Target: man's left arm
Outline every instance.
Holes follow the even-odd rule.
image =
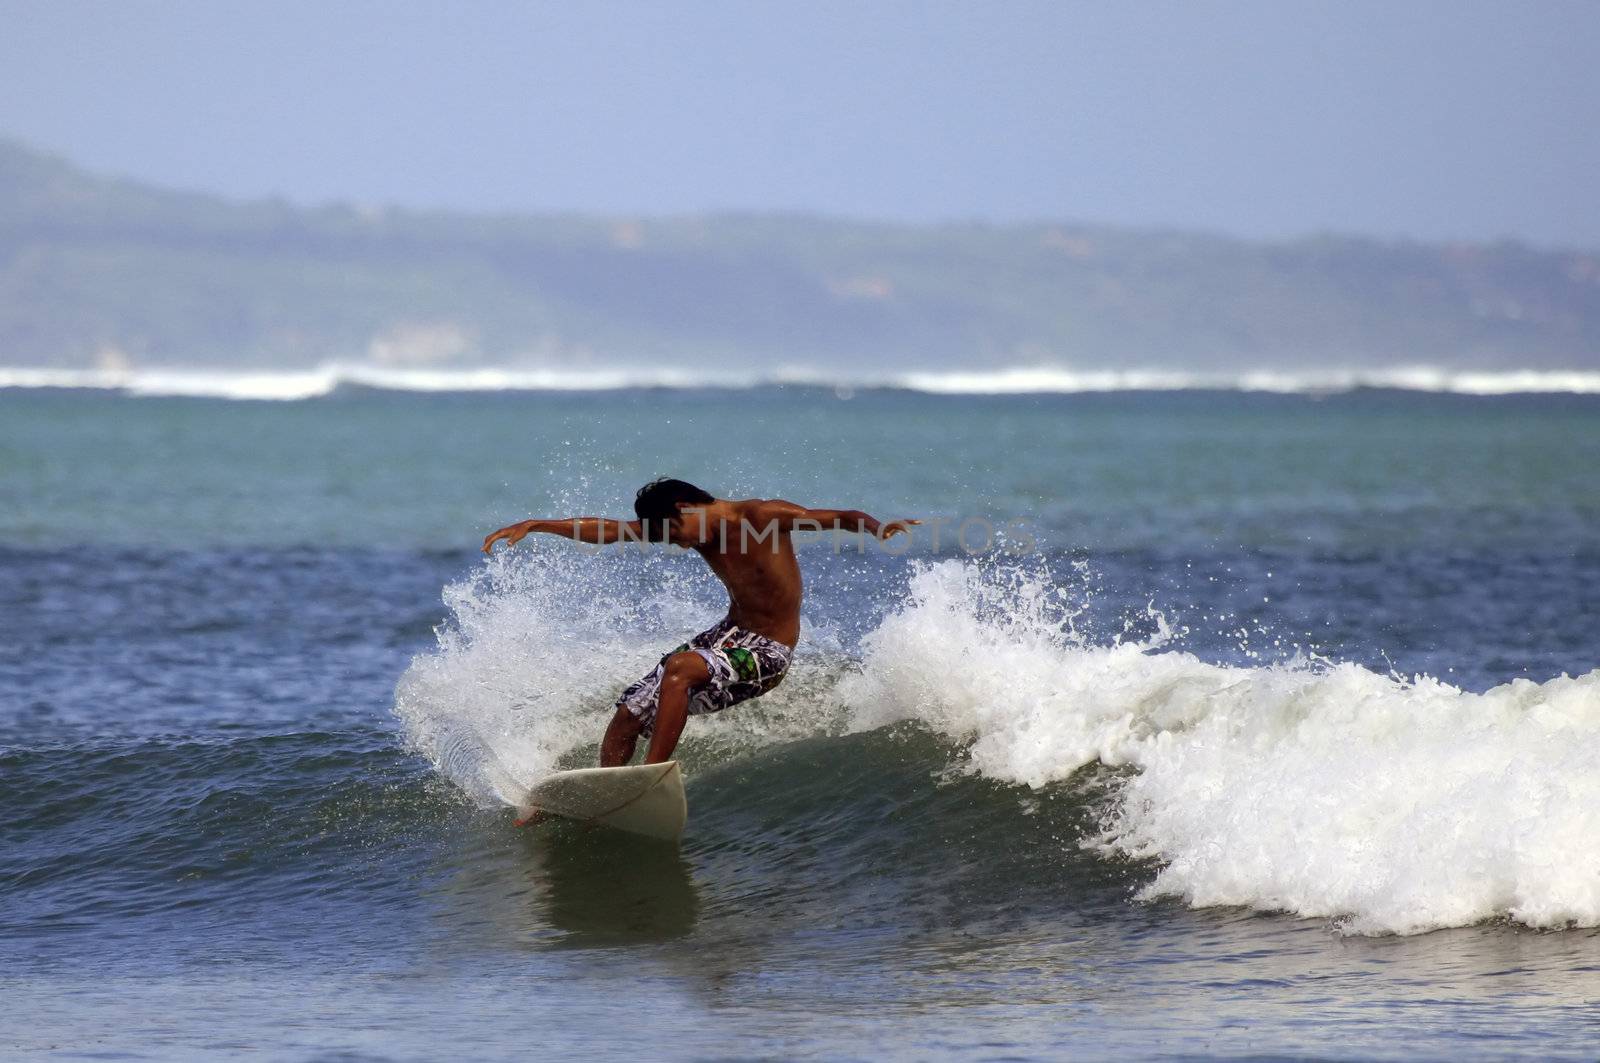
[[[779,531],[790,532],[798,530],[818,531],[835,530],[867,534],[879,539],[886,539],[897,533],[909,533],[910,527],[920,524],[920,520],[911,519],[882,522],[864,511],[805,507],[785,500],[763,500],[752,503],[748,517],[759,530],[776,525]]]

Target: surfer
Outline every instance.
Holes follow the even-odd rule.
[[[489,554],[497,541],[512,546],[533,531],[552,534],[587,543],[665,542],[696,551],[728,590],[729,606],[726,618],[663,656],[652,672],[622,691],[600,748],[601,767],[621,766],[632,760],[640,734],[649,738],[645,764],[670,760],[689,715],[717,712],[768,692],[784,678],[799,637],[803,581],[790,538],[794,531],[847,531],[886,539],[921,522],[911,519],[884,523],[859,510],[810,509],[785,500],[722,500],[685,481],[661,477],[636,492],[634,521],[592,517],[521,521],[487,535],[482,549]]]

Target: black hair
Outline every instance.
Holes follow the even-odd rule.
[[[637,491],[634,508],[642,528],[642,537],[647,541],[666,542],[669,521],[678,515],[678,504],[703,505],[714,501],[713,495],[683,480],[661,477],[643,486]]]

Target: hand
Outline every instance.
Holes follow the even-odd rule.
[[[886,540],[897,533],[910,534],[910,528],[921,524],[921,520],[913,519],[891,521],[880,526],[876,536],[881,540]]]
[[[491,554],[494,543],[498,541],[504,541],[509,549],[531,532],[532,521],[523,521],[502,528],[492,533],[485,538],[482,549],[484,553]]]

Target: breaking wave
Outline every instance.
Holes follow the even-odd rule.
[[[1096,827],[1080,831],[1072,845],[1103,860],[1149,866],[1138,895],[1328,919],[1353,933],[1409,933],[1499,919],[1547,929],[1600,922],[1600,671],[1538,683],[1522,679],[1476,694],[1430,678],[1381,675],[1353,664],[1296,660],[1256,667],[1213,664],[1176,648],[1158,612],[1151,612],[1152,637],[1095,639],[1078,630],[1076,593],[1046,573],[949,560],[916,566],[898,605],[853,646],[809,630],[791,679],[762,701],[693,724],[684,747],[692,794],[695,770],[800,739],[837,740],[842,756],[855,747],[842,736],[908,724],[939,737],[948,751],[947,772],[1014,788],[1016,800],[1091,780],[1103,796]],[[552,768],[588,762],[617,688],[648,668],[665,643],[713,619],[716,587],[624,559],[544,555],[537,564],[504,554],[445,592],[455,620],[440,630],[438,648],[417,657],[397,689],[396,708],[411,743],[480,804],[514,803],[521,788]]]
[[[1405,680],[1346,664],[1287,663],[1268,667],[1222,667],[1150,642],[1090,646],[1047,614],[1045,584],[998,585],[973,566],[944,561],[914,578],[908,602],[865,639],[863,668],[840,685],[863,727],[911,718],[961,744],[971,769],[991,778],[1038,788],[1063,781],[1090,765],[1133,768],[1116,784],[1101,836],[1083,840],[1109,854],[1156,860],[1160,869],[1143,896],[1176,896],[1195,906],[1234,905],[1335,919],[1351,931],[1407,933],[1504,917],[1536,927],[1600,926],[1600,851],[1587,841],[1600,833],[1600,671],[1538,683],[1522,679],[1475,694],[1423,676]]]

